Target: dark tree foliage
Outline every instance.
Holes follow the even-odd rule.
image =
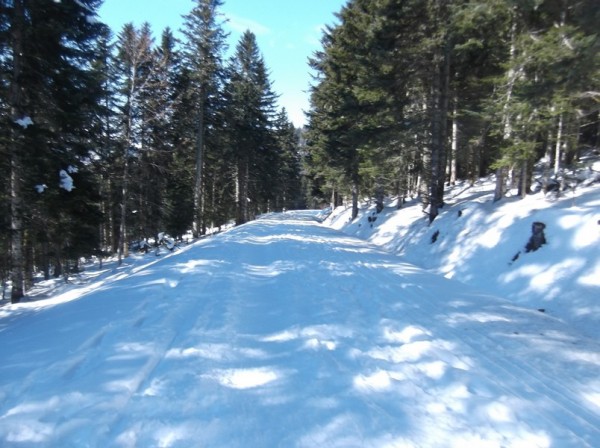
[[[272,91],[266,67],[260,52],[253,33],[246,31],[238,43],[235,54],[231,59],[228,72],[227,97],[227,125],[231,147],[231,155],[234,173],[236,212],[236,224],[242,224],[250,219],[273,199],[274,179],[274,171],[280,164],[271,125],[274,119],[276,97]]]
[[[6,112],[0,125],[3,131],[2,151],[6,153],[10,162],[8,169],[10,182],[5,191],[10,195],[10,263],[13,301],[18,302],[31,282],[33,266],[40,263],[35,254],[42,260],[55,259],[56,272],[61,271],[61,265],[82,255],[76,242],[81,239],[82,227],[64,225],[63,212],[71,206],[72,196],[62,197],[59,176],[61,170],[77,171],[80,176],[89,176],[86,181],[92,182],[93,178],[87,168],[96,139],[99,125],[99,98],[103,90],[93,64],[99,56],[96,45],[107,28],[95,20],[95,11],[100,2],[96,0],[69,2],[15,0],[1,3],[0,54],[2,58],[2,106]],[[79,201],[96,210],[98,205],[93,189],[84,189],[79,195]],[[57,235],[61,237],[48,241],[47,235]],[[91,241],[92,246],[97,238],[96,234]],[[90,215],[99,218],[99,213]]]
[[[434,220],[444,203],[443,187],[459,178],[474,179],[498,169],[499,199],[509,178],[526,195],[531,183],[532,162],[545,155],[550,169],[576,161],[578,147],[597,143],[598,126],[599,40],[592,24],[599,14],[590,1],[514,2],[510,0],[454,0],[450,2],[406,0],[350,0],[338,15],[338,23],[327,28],[322,39],[322,48],[309,61],[317,75],[312,89],[306,170],[313,186],[310,190],[335,204],[339,195],[352,196],[355,216],[357,188],[361,188],[361,196],[375,197],[380,211],[385,191],[396,196],[400,207],[405,197],[419,196],[430,220]]]
[[[266,65],[253,34],[245,33],[235,54],[227,64],[223,60],[227,37],[219,11],[221,0],[198,0],[185,18],[181,41],[167,27],[156,41],[149,24],[138,27],[127,23],[115,36],[96,18],[100,0],[55,1],[51,0],[0,0],[0,227],[0,275],[3,287],[11,280],[13,302],[19,301],[37,274],[66,276],[78,268],[81,257],[117,254],[122,261],[134,241],[166,232],[178,238],[192,229],[197,236],[234,221],[241,223],[267,211],[303,206],[298,135],[283,111],[279,112]]]
[[[226,34],[223,29],[219,8],[224,3],[220,0],[197,0],[196,5],[186,17],[183,32],[185,36],[183,57],[187,68],[186,78],[188,83],[185,91],[190,109],[185,111],[188,116],[188,132],[192,133],[191,138],[194,160],[193,209],[194,220],[193,227],[195,237],[205,233],[206,223],[204,219],[205,199],[205,173],[207,154],[214,142],[216,136],[224,73],[223,54],[226,49]]]

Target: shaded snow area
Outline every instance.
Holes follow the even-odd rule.
[[[19,447],[588,447],[600,446],[600,343],[571,324],[531,308],[500,299],[419,268],[364,241],[317,223],[310,212],[268,216],[157,258],[153,255],[129,260],[130,266],[99,273],[84,286],[68,289],[48,299],[0,308],[0,446]],[[549,244],[568,245],[549,232]]]
[[[418,200],[409,201],[401,210],[396,210],[394,200],[379,215],[375,211],[375,205],[363,204],[358,218],[350,223],[350,209],[339,207],[324,224],[375,244],[413,264],[510,300],[517,305],[542,310],[548,314],[576,326],[590,337],[600,340],[600,184],[596,183],[563,192],[558,198],[555,193],[544,194],[540,191],[524,199],[514,196],[493,203],[494,178],[471,184],[464,182],[446,191],[447,204],[431,225]],[[546,243],[536,251],[527,252],[525,248],[532,234],[532,226],[537,222],[543,223]],[[600,166],[596,166],[595,178],[600,180]]]

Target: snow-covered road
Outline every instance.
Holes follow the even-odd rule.
[[[45,309],[33,303],[7,307],[0,321],[0,446],[55,447],[447,447],[600,447],[600,345],[538,310],[524,309],[420,270],[361,241],[317,224],[308,213],[273,215],[187,247],[89,291],[79,299]]]

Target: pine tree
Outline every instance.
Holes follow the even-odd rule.
[[[598,82],[594,78],[598,72],[598,38],[588,27],[587,13],[589,4],[580,3],[548,2],[536,8],[526,4],[513,6],[512,38],[504,78],[498,85],[496,104],[501,104],[503,109],[495,111],[496,116],[501,116],[502,129],[497,129],[497,133],[503,135],[503,144],[496,165],[499,169],[512,172],[513,183],[516,178],[520,196],[525,196],[530,190],[533,162],[545,154],[548,165],[552,164],[557,172],[562,158],[573,157],[581,130],[579,124],[580,107],[586,102],[583,93]],[[502,197],[504,180],[502,176],[498,176],[497,200]],[[494,103],[489,109],[494,112]]]
[[[99,56],[95,64],[102,87],[102,92],[99,102],[101,109],[99,117],[100,125],[95,157],[97,161],[94,165],[100,186],[101,206],[103,221],[100,229],[101,249],[98,255],[117,253],[119,245],[118,237],[119,233],[118,224],[120,197],[119,180],[122,176],[122,172],[119,168],[122,151],[119,146],[122,119],[119,108],[121,98],[118,93],[120,88],[119,82],[121,78],[120,68],[115,55],[115,44],[111,41],[113,37],[110,31],[100,38],[98,45]]]
[[[333,194],[339,188],[346,190],[348,185],[352,198],[352,220],[358,215],[359,171],[360,159],[358,150],[362,142],[360,128],[361,120],[358,100],[352,88],[356,82],[357,74],[354,64],[354,49],[346,45],[346,41],[353,31],[343,27],[353,13],[354,2],[350,2],[338,15],[343,23],[335,27],[328,27],[322,40],[324,50],[316,53],[310,61],[311,67],[317,71],[319,83],[312,88],[309,133],[309,148],[314,154],[313,161],[320,161],[329,167],[321,173],[328,173],[327,181]]]
[[[274,197],[274,209],[280,211],[283,209],[301,209],[305,208],[304,198],[302,192],[302,164],[299,146],[299,140],[297,131],[289,119],[286,110],[282,109],[275,119],[274,128],[278,158],[280,162],[280,167],[275,174],[276,174]]]
[[[236,214],[236,224],[241,224],[249,220],[256,213],[269,207],[268,202],[273,199],[273,178],[280,165],[277,155],[274,134],[271,129],[274,118],[276,97],[272,90],[266,66],[257,45],[255,35],[247,30],[239,40],[235,53],[230,62],[228,82],[226,87],[227,97],[227,126],[229,130],[229,138],[232,145],[232,156],[234,163],[234,171]]]
[[[140,94],[143,120],[142,146],[133,176],[136,180],[132,194],[135,199],[137,212],[135,216],[138,239],[157,234],[161,231],[165,231],[165,219],[168,213],[164,203],[166,184],[171,175],[170,166],[173,155],[174,141],[173,129],[174,111],[178,93],[175,89],[175,79],[180,68],[179,55],[175,48],[175,39],[169,28],[163,31],[160,46],[152,49],[151,60],[151,67],[146,86]]]
[[[362,66],[355,90],[359,93],[364,108],[366,102],[373,129],[369,142],[362,151],[362,176],[368,184],[367,191],[376,195],[377,211],[382,209],[384,192],[395,191],[398,197],[397,206],[401,206],[404,198],[413,187],[419,156],[414,146],[425,147],[426,131],[424,118],[420,107],[415,107],[414,102],[426,103],[421,80],[425,78],[422,72],[420,46],[424,26],[414,27],[426,17],[424,2],[399,2],[394,0],[376,1],[362,0],[362,13],[366,18],[359,40],[363,49],[358,63]]]
[[[95,20],[95,10],[100,2],[93,0],[84,0],[72,3],[46,1],[28,2],[19,0],[1,4],[6,26],[2,31],[3,84],[8,86],[5,98],[6,109],[10,112],[3,126],[10,132],[6,144],[11,162],[11,259],[13,288],[12,300],[16,302],[24,295],[25,282],[30,282],[33,265],[33,247],[38,241],[33,228],[43,222],[50,235],[62,227],[58,209],[51,203],[59,190],[59,170],[80,168],[89,157],[96,127],[100,86],[91,65],[97,56],[96,43],[106,28]],[[50,193],[41,200],[36,195],[36,186],[48,185]],[[81,192],[93,203],[93,186]],[[77,238],[77,231],[72,228],[66,238]],[[54,240],[55,250],[62,250],[60,241]]]
[[[118,38],[117,49],[118,53],[117,58],[120,73],[119,88],[122,100],[118,107],[118,112],[121,120],[120,127],[119,144],[121,156],[121,191],[118,242],[118,250],[119,264],[128,254],[129,225],[128,220],[131,191],[131,165],[132,159],[139,159],[144,150],[144,138],[147,125],[146,118],[145,98],[144,93],[150,88],[150,79],[153,68],[153,58],[152,54],[153,40],[149,24],[143,24],[140,30],[136,29],[132,23],[124,25]]]
[[[183,59],[188,71],[188,103],[193,108],[186,112],[191,115],[190,129],[194,131],[192,138],[195,170],[194,175],[193,198],[193,231],[196,236],[204,233],[206,224],[203,217],[204,201],[204,173],[206,152],[212,138],[208,131],[216,118],[215,109],[218,103],[223,76],[223,54],[226,49],[226,35],[223,29],[218,8],[223,5],[221,0],[197,0],[197,4],[185,18],[183,33],[186,39],[183,43]]]

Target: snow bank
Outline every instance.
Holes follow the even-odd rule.
[[[326,225],[373,243],[403,257],[407,261],[434,272],[508,299],[522,306],[541,309],[553,316],[569,321],[590,335],[600,336],[600,202],[600,186],[593,184],[563,193],[562,197],[538,193],[522,199],[513,196],[498,202],[493,202],[494,179],[486,179],[473,184],[462,183],[446,191],[447,204],[431,225],[417,200],[413,200],[398,211],[391,202],[381,214],[375,214],[375,204],[363,204],[357,219],[350,223],[350,209],[340,207],[325,221]],[[534,222],[544,223],[547,243],[535,252],[526,252],[525,247],[531,235],[531,229]]]

